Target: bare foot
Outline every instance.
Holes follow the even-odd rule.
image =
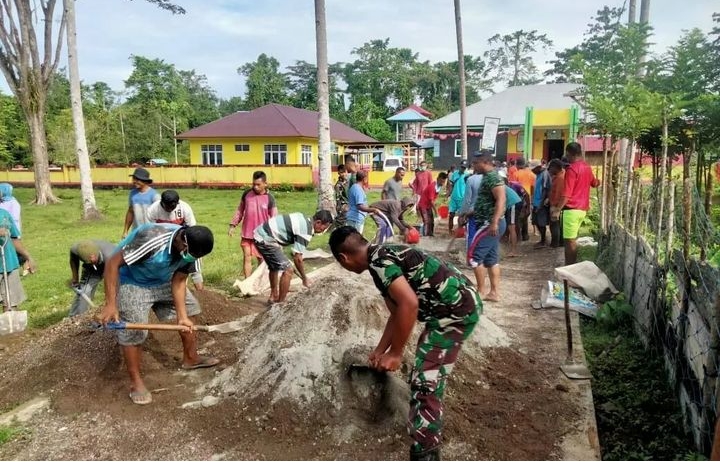
[[[508,258],[514,258],[522,256],[523,255],[515,253],[511,253],[505,256]]]
[[[497,293],[490,291],[492,292],[487,293],[483,298],[484,301],[493,302],[499,302],[499,296]]]

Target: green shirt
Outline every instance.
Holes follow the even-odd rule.
[[[490,221],[494,215],[495,211],[495,198],[492,191],[496,186],[505,186],[504,180],[498,175],[497,171],[494,170],[484,174],[482,182],[480,186],[474,208],[474,218],[478,226],[482,226]]]

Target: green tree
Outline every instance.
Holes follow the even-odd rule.
[[[394,140],[395,135],[388,124],[385,120],[386,108],[378,106],[374,102],[367,98],[361,98],[352,102],[348,114],[348,121],[351,126],[373,138],[382,141]]]
[[[288,101],[288,84],[286,76],[279,71],[280,65],[277,59],[263,53],[258,56],[257,61],[244,64],[237,69],[238,73],[246,78],[246,93],[244,98],[246,109],[251,110],[271,103],[286,104]]]
[[[441,117],[460,108],[460,86],[458,76],[458,61],[451,62],[440,62],[432,64],[428,62],[422,63],[421,70],[418,74],[418,95],[422,101],[423,107],[431,112],[437,117]],[[466,79],[466,97],[469,104],[481,100],[481,93],[490,93],[492,89],[492,81],[488,78],[486,65],[482,58],[466,55],[464,59]]]
[[[228,99],[219,99],[218,103],[218,107],[219,115],[222,117],[241,111],[245,110],[245,103],[242,98],[238,96],[235,96]]]
[[[489,39],[488,43],[492,48],[483,54],[488,62],[488,67],[493,70],[493,77],[498,82],[504,82],[508,87],[535,84],[542,81],[532,55],[540,50],[546,51],[552,48],[553,42],[544,34],[539,34],[537,30],[526,31],[520,30],[504,35],[497,34]]]
[[[289,101],[292,106],[317,111],[317,67],[313,64],[301,60],[296,62],[294,66],[288,66],[286,76],[288,80],[289,96]],[[338,83],[341,78],[342,72],[342,65],[337,63],[328,65],[329,80],[329,99],[330,113],[331,117],[342,120],[345,116],[344,94],[338,87]]]

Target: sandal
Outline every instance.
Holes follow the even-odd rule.
[[[207,368],[215,366],[219,364],[220,360],[216,358],[207,356],[199,356],[199,361],[192,365],[188,365],[184,364],[180,367],[184,370],[190,370],[202,368]]]
[[[152,403],[152,395],[150,391],[146,390],[142,391],[132,391],[129,393],[129,397],[134,404],[141,405],[146,405]]]

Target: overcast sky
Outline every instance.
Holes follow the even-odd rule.
[[[173,15],[142,0],[77,0],[78,41],[81,77],[85,83],[105,80],[114,90],[122,90],[124,81],[131,72],[129,56],[133,54],[164,60],[186,70],[193,69],[207,76],[210,84],[222,98],[244,94],[244,79],[235,71],[243,63],[253,61],[263,52],[277,58],[283,67],[300,60],[315,62],[314,8],[312,0],[175,0],[188,11],[185,15]],[[372,39],[389,37],[392,46],[407,47],[418,53],[421,60],[451,61],[456,59],[453,1],[449,0],[326,0],[329,62],[352,61],[351,50]],[[465,54],[480,55],[487,49],[487,39],[497,33],[509,33],[518,29],[535,29],[550,36],[558,51],[579,43],[590,19],[603,5],[620,6],[623,0],[462,0]],[[720,0],[652,0],[650,18],[655,31],[655,51],[661,50],[674,43],[683,30],[695,27],[708,31],[712,26],[711,16],[714,11],[720,12]],[[553,54],[538,59],[541,68]]]

